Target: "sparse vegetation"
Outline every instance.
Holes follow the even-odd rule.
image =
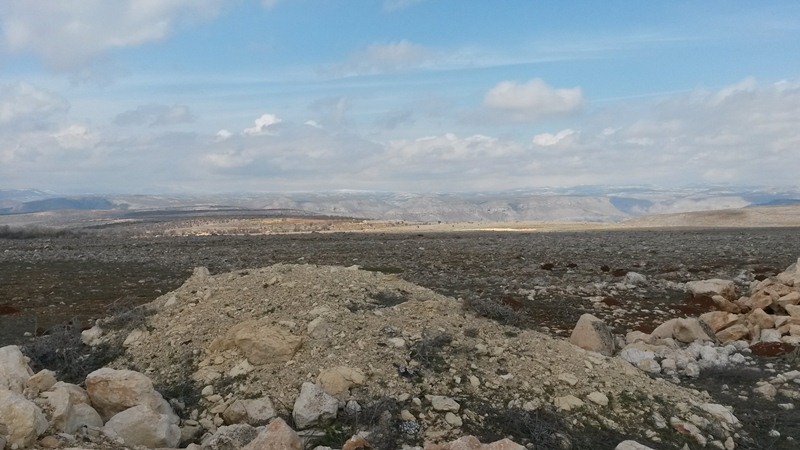
[[[412,359],[419,363],[421,367],[431,370],[438,373],[447,369],[447,365],[442,355],[446,347],[452,342],[453,338],[450,334],[437,332],[435,333],[425,333],[422,338],[412,346],[410,355]]]
[[[494,406],[482,400],[465,401],[466,407],[473,411],[478,420],[465,422],[464,429],[467,433],[475,435],[482,442],[491,442],[508,438],[521,445],[529,445],[538,450],[561,450],[565,449],[578,450],[611,450],[621,441],[632,438],[609,429],[597,427],[574,428],[564,415],[547,408],[528,410],[516,407],[507,408]]]
[[[335,422],[325,428],[325,435],[312,441],[305,448],[310,450],[318,446],[327,446],[340,449],[349,438],[361,432],[368,432],[368,441],[373,450],[394,450],[400,447],[402,443],[410,444],[419,443],[419,437],[404,432],[403,422],[399,417],[401,403],[387,396],[375,399],[358,401],[360,408],[346,408],[340,412]]]
[[[464,300],[463,304],[465,309],[479,316],[488,318],[496,321],[502,324],[516,326],[521,326],[525,321],[525,315],[504,304],[486,298],[474,296]]]
[[[50,238],[73,237],[83,236],[85,233],[73,230],[52,228],[35,225],[19,227],[12,227],[8,225],[0,225],[0,239],[27,239]]]
[[[93,371],[105,366],[123,353],[120,345],[104,344],[93,347],[83,344],[80,335],[80,328],[70,325],[55,326],[42,336],[38,337],[22,347],[23,353],[30,358],[30,365],[35,371],[46,369],[56,372],[58,380],[76,384],[82,384],[86,376]]]

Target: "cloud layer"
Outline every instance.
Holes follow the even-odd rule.
[[[155,189],[228,190],[265,190],[384,189],[414,191],[450,191],[554,185],[651,183],[673,185],[703,182],[715,183],[745,180],[746,184],[797,184],[796,163],[800,150],[800,82],[761,84],[749,79],[715,90],[700,90],[665,97],[641,105],[635,112],[611,108],[586,113],[586,120],[574,123],[575,127],[529,134],[526,139],[478,134],[447,132],[434,135],[383,140],[340,128],[323,128],[310,119],[307,123],[282,119],[275,113],[263,113],[237,133],[222,129],[188,133],[175,131],[182,121],[164,120],[175,107],[148,105],[117,115],[117,124],[99,127],[70,120],[68,102],[31,84],[6,85],[0,93],[0,177],[11,185],[50,188],[89,177],[99,191],[138,191],[144,186]],[[137,185],[122,182],[128,173],[137,173]],[[148,126],[137,131],[118,125],[123,122]]]
[[[178,27],[189,22],[207,19],[217,14],[222,4],[222,0],[162,0],[156,1],[122,0],[109,1],[101,0],[4,0],[0,13],[3,48],[10,53],[32,52],[37,55],[49,66],[58,70],[74,70],[108,51],[163,40]]]

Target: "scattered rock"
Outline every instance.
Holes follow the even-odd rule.
[[[296,426],[301,430],[325,423],[337,417],[338,400],[334,397],[326,393],[320,386],[313,383],[303,382],[300,393],[295,402],[293,410],[293,416]]]
[[[291,428],[280,417],[272,420],[266,428],[260,433],[248,444],[241,449],[243,450],[303,450],[303,445],[301,439],[295,431]]]
[[[587,350],[593,351],[610,357],[614,353],[615,347],[615,343],[613,335],[609,327],[600,319],[590,314],[583,314],[579,319],[573,330],[569,340],[572,344]]]
[[[707,279],[709,280],[691,281],[686,284],[686,289],[695,296],[707,296],[711,297],[715,295],[719,295],[729,300],[736,300],[736,287],[734,282],[729,280],[715,279]]]
[[[615,450],[653,450],[652,448],[644,445],[632,440],[627,440],[618,444],[615,448]]]
[[[170,416],[158,413],[145,403],[127,409],[111,417],[105,425],[105,429],[110,430],[122,439],[128,446],[144,446],[150,448],[176,448],[180,441],[181,431],[177,424]]]
[[[365,384],[365,375],[361,370],[354,368],[342,366],[338,366],[324,371],[317,377],[317,383],[329,394],[337,397],[347,394],[352,386]]]
[[[108,420],[116,414],[137,405],[146,405],[156,411],[163,413],[172,413],[171,409],[158,392],[154,390],[152,382],[146,375],[130,370],[117,370],[109,368],[101,368],[87,375],[85,382],[87,392],[94,407],[104,420]]]
[[[6,389],[18,393],[22,393],[26,382],[33,373],[25,360],[25,358],[18,346],[11,345],[0,348],[0,389]]]
[[[37,439],[48,427],[47,419],[38,406],[24,397],[19,393],[6,389],[0,389],[0,424],[4,424],[7,428],[7,445],[16,448],[24,448],[33,445]]]

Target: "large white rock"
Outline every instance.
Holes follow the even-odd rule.
[[[728,431],[733,431],[741,426],[739,421],[728,408],[720,404],[705,403],[700,405],[700,408],[707,412],[720,424]]]
[[[138,405],[146,405],[159,413],[169,415],[177,422],[177,418],[169,405],[153,387],[152,381],[145,375],[131,370],[118,370],[107,368],[101,368],[89,374],[85,381],[86,389],[94,407],[104,420],[108,420],[117,413]]]
[[[702,295],[710,297],[716,295],[720,295],[729,300],[734,300],[737,298],[736,293],[736,287],[734,282],[730,280],[716,279],[707,279],[709,280],[691,281],[686,283],[687,290],[696,296]]]
[[[244,446],[242,450],[303,450],[303,444],[298,434],[281,419],[277,418],[270,422],[268,426],[252,441],[248,445]]]
[[[614,353],[615,345],[613,334],[608,326],[600,319],[590,314],[583,314],[579,319],[570,337],[570,343],[584,349],[600,353],[604,355],[610,356]]]
[[[18,346],[11,345],[0,348],[0,389],[6,389],[18,393],[22,393],[26,382],[33,374]]]
[[[129,446],[144,446],[150,448],[175,448],[179,443],[181,434],[180,429],[168,415],[160,414],[147,405],[143,404],[126,409],[115,415],[106,423],[105,428],[124,440],[125,444]]]
[[[102,427],[103,421],[99,414],[88,403],[88,395],[85,399],[86,401],[72,393],[71,390],[64,386],[55,387],[52,391],[41,393],[47,402],[50,420],[51,425],[58,431],[72,434],[83,426]]]
[[[677,340],[684,343],[691,343],[697,341],[708,341],[712,339],[706,331],[699,320],[695,318],[685,318],[683,319],[678,319],[673,326],[673,337]]]
[[[6,389],[0,389],[0,424],[5,424],[8,431],[7,444],[10,447],[23,448],[31,446],[42,433],[47,430],[48,426],[47,419],[39,407],[19,393]]]
[[[313,383],[305,382],[302,385],[300,394],[294,403],[293,412],[293,418],[298,429],[306,429],[329,421],[335,418],[337,414],[338,404],[338,400],[334,397],[328,394],[319,386]]]

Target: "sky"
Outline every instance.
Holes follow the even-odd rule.
[[[653,185],[669,187],[712,184],[790,187],[800,184],[800,10],[798,1],[680,0],[629,1],[444,0],[3,0],[0,6],[0,189],[38,188],[69,194],[144,194],[359,190],[419,192],[460,192],[588,185]]]

